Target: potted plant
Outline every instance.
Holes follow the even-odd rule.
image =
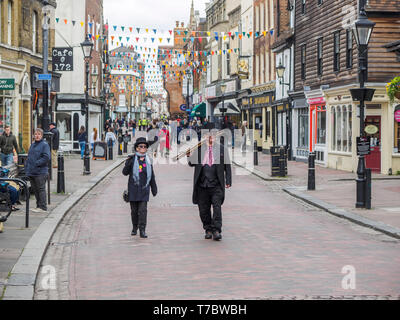
[[[395,97],[400,100],[400,76],[392,79],[386,86],[386,90],[389,97],[391,103],[393,104],[394,100]]]

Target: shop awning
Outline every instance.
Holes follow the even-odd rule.
[[[206,117],[206,104],[207,103],[203,102],[198,105],[194,107],[191,113],[191,116],[194,117]]]
[[[228,100],[224,101],[224,108],[228,109],[223,113],[226,115],[239,115],[240,113],[240,111],[237,105],[237,103],[235,99],[230,99],[232,100]],[[221,113],[220,108],[222,108],[222,101],[218,103],[214,110],[214,116],[222,116],[222,111]]]

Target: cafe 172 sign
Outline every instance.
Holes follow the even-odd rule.
[[[66,47],[60,48],[62,47],[58,48],[53,48],[52,51],[52,63],[53,71],[73,71],[73,48]]]

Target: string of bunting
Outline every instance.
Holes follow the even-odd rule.
[[[177,30],[176,33],[179,36],[187,36],[190,34],[189,38],[205,38],[213,36],[214,37],[235,36],[240,38],[245,36],[250,37],[252,36],[257,37],[263,35],[264,37],[268,34],[273,35],[274,29],[266,30],[254,32],[223,32],[199,31]],[[123,32],[127,32],[141,34],[164,34],[166,30],[160,30],[152,28],[132,27],[121,26],[113,25],[111,30],[114,30],[115,33],[119,29]],[[72,23],[73,27],[78,26],[84,27],[85,23],[81,21],[63,19],[59,17],[55,18],[57,24],[63,21],[65,25]],[[90,29],[94,26],[94,22],[88,22],[88,26]],[[108,32],[110,29],[109,24],[105,24],[104,27]],[[174,30],[167,30],[171,37]],[[98,26],[100,24],[95,24]]]

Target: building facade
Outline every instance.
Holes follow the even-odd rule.
[[[55,1],[49,1],[49,5],[45,8],[42,1],[14,0],[1,0],[0,5],[0,112],[0,134],[4,129],[4,125],[9,125],[13,133],[17,138],[21,151],[27,152],[31,143],[33,131],[36,127],[41,126],[42,112],[42,102],[43,82],[37,80],[37,75],[43,73],[43,30],[44,12],[46,12],[49,35],[48,39],[49,53],[48,65],[51,71],[51,49],[54,44],[54,10],[56,6]],[[54,109],[55,95],[59,88],[60,74],[51,72],[52,78],[50,89],[50,108]]]

